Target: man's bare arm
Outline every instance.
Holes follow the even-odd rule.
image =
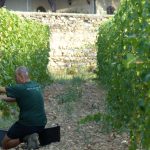
[[[14,98],[8,97],[5,95],[0,95],[0,100],[3,100],[7,102],[16,102],[16,99]]]
[[[5,87],[0,86],[0,93],[6,93],[6,91]]]

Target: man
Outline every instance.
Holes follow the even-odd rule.
[[[4,100],[7,102],[13,102],[15,101],[19,107],[20,111],[19,116],[19,120],[11,126],[4,138],[2,142],[3,149],[7,149],[15,147],[20,144],[25,136],[30,135],[36,132],[37,133],[41,132],[44,128],[46,124],[47,121],[45,112],[44,107],[44,103],[43,98],[40,87],[37,83],[30,80],[28,71],[26,67],[22,66],[21,66],[16,69],[15,75],[16,85],[5,87],[0,87],[0,92],[2,93],[6,93],[7,96],[5,96],[1,95],[0,99]]]

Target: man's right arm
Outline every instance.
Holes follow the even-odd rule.
[[[6,91],[5,87],[0,86],[0,93],[6,93]]]

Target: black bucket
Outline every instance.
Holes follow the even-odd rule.
[[[54,126],[56,127],[46,128],[39,134],[39,137],[40,145],[43,146],[50,144],[53,142],[59,142],[60,140],[60,126]]]
[[[0,129],[0,148],[2,146],[1,143],[4,137],[7,132],[8,131]]]

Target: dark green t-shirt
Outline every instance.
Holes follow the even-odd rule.
[[[40,85],[35,82],[31,81],[30,81],[23,84],[18,84],[11,86],[6,87],[6,93],[8,97],[16,98],[17,103],[20,109],[19,120],[20,123],[24,125],[31,126],[39,126],[46,125],[47,120],[44,108],[44,103],[43,96],[41,90]]]

